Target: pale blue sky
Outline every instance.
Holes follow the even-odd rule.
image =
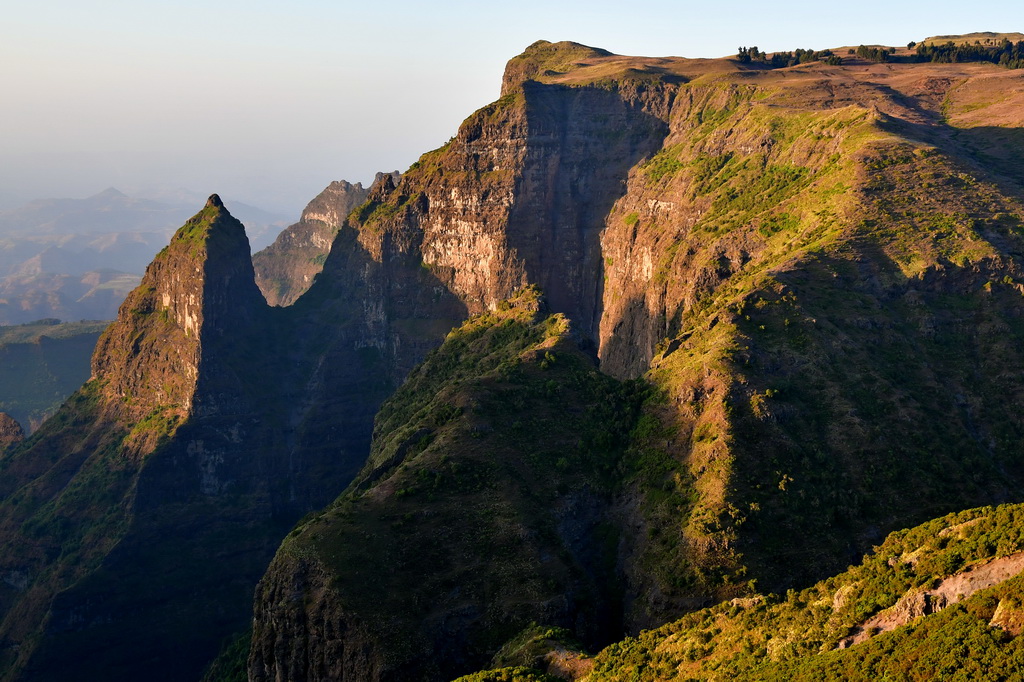
[[[756,45],[767,50],[834,47],[862,43],[902,44],[931,35],[985,30],[1024,31],[1022,2],[877,1],[702,2],[626,1],[481,3],[477,2],[333,2],[199,1],[0,0],[0,209],[43,196],[85,197],[112,185],[127,191],[147,187],[181,187],[295,213],[330,180],[368,181],[377,170],[405,169],[418,155],[447,141],[465,116],[497,96],[504,62],[536,39],[573,40],[625,54],[713,57],[733,54],[738,45]]]

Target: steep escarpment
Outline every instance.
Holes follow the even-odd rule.
[[[676,83],[637,78],[574,86],[517,80],[514,68],[507,76],[501,99],[471,115],[448,145],[424,155],[402,178],[393,191],[371,199],[352,215],[366,249],[375,254],[385,239],[405,245],[447,290],[455,294],[473,313],[492,308],[528,282],[542,287],[553,310],[569,315],[582,333],[595,338],[602,290],[599,235],[606,214],[623,190],[627,169],[658,149],[667,130],[664,120]],[[546,52],[540,43],[523,55],[524,62],[546,63]]]
[[[674,494],[668,501],[638,494],[641,532],[625,565],[636,595],[631,616],[636,627],[657,625],[700,594],[739,595],[753,577],[772,589],[805,583],[849,563],[887,531],[917,522],[931,514],[1014,497],[1011,490],[1024,472],[1017,437],[1024,426],[1017,414],[1020,375],[1005,362],[1021,342],[1021,190],[1015,179],[979,165],[963,134],[938,116],[951,82],[910,65],[884,86],[823,66],[737,83],[729,79],[684,85],[677,96],[664,149],[630,173],[629,189],[610,214],[603,237],[606,284],[600,342],[602,368],[621,377],[643,372],[664,390],[664,402],[649,406],[653,435],[646,447],[669,469],[662,479]],[[1008,82],[1005,97],[1018,97]],[[891,96],[897,86],[908,96]]]
[[[1012,499],[1024,473],[1021,433],[1022,263],[1021,188],[1012,164],[985,165],[994,136],[978,130],[987,107],[1003,118],[1020,95],[1012,73],[978,65],[809,65],[777,70],[744,70],[734,62],[631,58],[542,43],[511,65],[501,99],[471,116],[447,146],[423,156],[393,188],[384,185],[357,209],[341,235],[384,266],[422,264],[440,300],[451,296],[471,311],[496,310],[502,298],[525,283],[538,283],[583,338],[595,344],[604,371],[619,378],[643,377],[655,386],[619,460],[618,483],[604,512],[623,530],[615,550],[622,629],[635,632],[722,599],[808,584],[855,561],[887,532],[957,508]],[[324,666],[334,656],[373,676],[442,674],[421,666],[395,671],[418,656],[407,650],[386,662],[361,608],[352,610],[345,584],[363,584],[345,563],[300,563],[305,554],[283,552],[256,605],[262,623],[260,676],[341,674]],[[429,308],[409,293],[424,290],[375,279],[386,305],[362,311],[377,347],[398,358],[401,339],[387,307],[403,297],[412,320]],[[335,549],[339,558],[408,578],[416,569],[362,553],[354,538],[378,537],[375,522],[356,513]],[[458,660],[473,648],[447,650],[422,632],[389,641],[416,641],[420,658]],[[282,600],[289,575],[311,604]],[[318,283],[298,305],[329,296]],[[961,84],[986,81],[983,92]],[[335,635],[350,626],[353,638]]]
[[[597,373],[563,316],[541,314],[536,293],[525,292],[493,312],[474,318],[453,332],[380,410],[369,461],[347,492],[322,513],[297,527],[288,537],[258,590],[250,667],[250,679],[445,679],[481,666],[507,640],[534,621],[571,627],[592,645],[614,638],[621,628],[614,552],[619,530],[605,514],[615,485],[615,473],[636,403],[635,389]]]

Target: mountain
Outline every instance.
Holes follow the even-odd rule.
[[[845,570],[891,532],[968,508],[1019,500],[1023,454],[1024,247],[1020,72],[987,63],[876,63],[857,55],[772,68],[774,62],[628,57],[581,45],[540,41],[507,64],[500,99],[469,116],[450,143],[423,156],[399,178],[385,177],[350,211],[344,185],[324,195],[333,242],[310,286],[297,267],[287,306],[270,306],[261,295],[243,229],[216,196],[173,236],[96,346],[92,379],[31,437],[0,456],[0,609],[4,679],[147,679],[195,679],[227,643],[221,669],[261,679],[443,680],[498,665],[532,666],[532,652],[555,641],[562,666],[581,670],[583,654],[718,603],[804,588]],[[304,246],[283,242],[274,259],[301,265]]]
[[[122,301],[139,282],[141,273],[177,227],[192,213],[194,207],[129,197],[114,188],[85,199],[51,199],[34,201],[18,209],[0,212],[0,324],[19,324],[46,317],[68,320],[89,319],[113,319]],[[283,218],[243,204],[233,204],[246,219],[257,249],[270,241],[284,223]]]
[[[746,69],[737,63],[619,57],[577,45],[538,43],[508,65],[502,99],[471,116],[448,146],[423,156],[388,195],[370,200],[351,217],[361,235],[406,246],[472,313],[494,308],[525,284],[539,284],[553,311],[563,313],[600,358],[602,371],[625,380],[643,375],[655,387],[620,462],[621,479],[597,512],[619,529],[599,560],[619,567],[617,591],[624,632],[655,626],[698,606],[748,594],[755,583],[773,591],[812,582],[846,566],[888,533],[946,511],[1011,499],[1022,472],[1019,355],[1021,344],[1021,176],[1017,167],[988,160],[1011,132],[999,127],[1017,100],[1017,73],[985,64],[807,65],[782,70]],[[267,574],[275,582],[258,592],[250,677],[338,675],[317,666],[356,650],[368,679],[404,679],[409,670],[433,680],[453,673],[423,668],[495,651],[469,643],[473,620],[445,620],[444,642],[466,642],[458,656],[408,635],[395,609],[387,627],[373,625],[376,608],[320,588],[353,581],[344,565],[324,563],[309,581],[306,566]],[[402,573],[398,550],[373,560],[358,537],[377,537],[376,523],[330,512],[315,527],[339,562],[349,555],[369,574]],[[432,585],[435,561],[405,570]],[[291,543],[285,543],[274,566],[287,565]],[[357,495],[351,489],[331,508],[345,508]],[[469,504],[462,525],[480,525]],[[487,574],[500,588],[500,561]],[[468,614],[490,602],[466,604]]]

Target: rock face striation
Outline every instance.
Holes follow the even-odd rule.
[[[273,244],[253,255],[253,263],[256,273],[256,282],[270,305],[281,306],[289,305],[308,289],[314,278],[321,270],[335,236],[351,210],[365,201],[368,191],[359,183],[351,184],[344,180],[333,182],[306,206],[298,223],[290,226],[280,233]]]

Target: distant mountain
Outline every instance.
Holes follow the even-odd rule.
[[[18,208],[0,212],[0,238],[15,236],[28,237],[80,235],[93,234],[158,232],[164,236],[164,243],[178,226],[191,215],[194,209],[193,201],[180,201],[170,202],[131,197],[112,187],[84,199],[63,198],[39,199]],[[288,217],[242,203],[227,202],[255,239],[251,243],[255,251],[270,243],[277,232],[290,222]]]
[[[191,215],[194,207],[130,197],[112,187],[85,199],[40,199],[13,210],[0,212],[0,324],[18,324],[47,316],[66,320],[89,319],[112,319],[124,297],[138,282],[146,266],[166,243],[175,229]],[[270,243],[288,221],[284,217],[239,202],[236,206],[256,249]]]

